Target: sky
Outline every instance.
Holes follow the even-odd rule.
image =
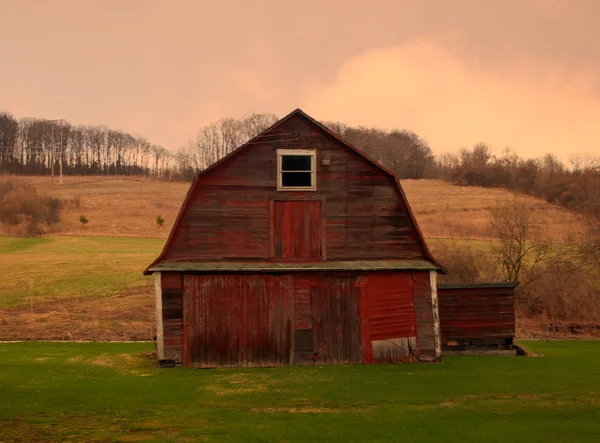
[[[176,151],[202,126],[224,117],[242,117],[252,112],[267,112],[282,116],[299,107],[318,120],[341,121],[348,124],[412,130],[425,139],[436,154],[454,151],[484,141],[499,155],[506,146],[529,158],[550,152],[567,161],[571,153],[600,155],[600,4],[599,0],[368,0],[238,1],[168,0],[0,0],[0,108],[20,117],[64,118],[75,124],[102,124],[138,135]]]

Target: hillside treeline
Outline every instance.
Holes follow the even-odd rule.
[[[171,161],[172,157],[171,153],[163,147],[152,143],[144,138],[118,130],[99,125],[73,125],[66,121],[53,121],[35,118],[25,118],[18,120],[9,113],[0,111],[0,173],[7,173],[33,175],[48,174],[53,164],[57,175],[62,165],[64,175],[152,175],[160,177],[168,177],[172,169]]]
[[[167,179],[189,180],[197,173],[224,156],[277,121],[274,114],[253,114],[242,119],[225,118],[200,128],[183,147],[174,153],[141,137],[103,126],[76,125],[33,118],[15,119],[10,113],[0,112],[0,173],[31,174],[49,174],[53,159],[56,173],[62,161],[63,173],[69,175],[149,175]],[[568,166],[551,154],[537,159],[525,159],[508,149],[499,156],[492,155],[490,147],[482,143],[462,149],[458,153],[434,156],[430,147],[419,135],[407,130],[388,130],[348,125],[338,122],[322,122],[330,129],[390,169],[401,179],[440,178],[465,186],[501,187],[536,196],[582,213],[600,218],[600,158],[573,156]]]
[[[536,159],[524,159],[508,148],[499,156],[492,155],[490,148],[486,144],[480,143],[469,149],[461,149],[458,154],[444,154],[436,158],[434,177],[451,181],[459,185],[486,187],[501,187],[542,198],[551,203],[558,204],[587,215],[600,219],[600,157],[572,155],[568,167],[551,153]]]

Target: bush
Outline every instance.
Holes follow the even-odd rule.
[[[86,216],[85,215],[81,215],[79,218],[79,220],[83,227],[84,226],[90,221],[86,218]]]
[[[156,218],[156,223],[158,227],[162,227],[164,223],[164,218],[159,214]]]
[[[13,232],[22,235],[41,235],[51,226],[57,224],[60,220],[60,213],[63,200],[39,194],[33,186],[22,183],[17,183],[7,180],[0,183],[0,222],[13,228]]]

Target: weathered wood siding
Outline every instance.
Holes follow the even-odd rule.
[[[418,352],[420,360],[427,361],[434,361],[438,355],[436,355],[436,337],[434,323],[434,317],[432,305],[430,278],[429,272],[412,272],[413,297],[417,328],[417,334]]]
[[[191,367],[273,366],[291,364],[396,363],[414,361],[419,357],[430,360],[434,354],[432,332],[418,330],[420,321],[426,327],[432,327],[432,311],[417,313],[415,307],[427,304],[429,273],[387,272],[375,273],[321,272],[317,273],[271,274],[219,274],[183,275],[183,323],[177,323],[175,335],[166,332],[169,356]],[[168,279],[167,286],[175,287],[181,280],[181,276]],[[172,304],[172,316],[180,318],[176,306]]]
[[[183,352],[183,278],[181,273],[167,272],[169,273],[161,273],[162,301],[162,322],[163,328],[164,358],[182,362]]]
[[[447,285],[439,284],[438,293],[442,343],[446,344],[449,340],[474,339],[512,339],[515,335],[514,285],[485,287],[485,285],[468,287],[457,287],[457,285]]]
[[[274,366],[290,363],[292,340],[293,310],[293,275],[247,275],[223,274],[221,275],[184,275],[184,291],[186,342],[183,361],[186,366],[197,367]]]
[[[315,274],[311,288],[312,322],[313,326],[314,348],[320,364],[338,364],[363,363],[360,312],[360,291],[356,284],[356,274],[332,273]]]
[[[278,126],[277,137],[265,136],[198,178],[199,182],[196,191],[190,198],[178,228],[173,232],[172,241],[165,254],[165,261],[196,261],[221,259],[232,260],[277,260],[272,232],[274,223],[272,219],[273,201],[295,201],[308,200],[321,203],[322,224],[310,227],[322,237],[322,256],[329,260],[364,259],[410,259],[425,258],[425,252],[410,219],[407,209],[391,177],[298,114]],[[278,148],[316,149],[317,191],[277,191],[277,152]],[[329,166],[321,165],[324,158],[331,160]]]

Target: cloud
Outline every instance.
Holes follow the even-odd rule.
[[[597,153],[600,144],[597,123],[600,119],[600,99],[592,73],[569,71],[553,62],[530,59],[519,59],[489,66],[459,56],[444,45],[429,41],[414,41],[404,45],[366,52],[343,63],[333,83],[311,87],[305,92],[304,109],[320,119],[387,128],[405,128],[415,131],[428,141],[435,153],[450,152],[483,141],[492,145],[498,154],[506,145],[513,148],[521,155],[531,158],[552,151],[565,160],[572,153]]]

